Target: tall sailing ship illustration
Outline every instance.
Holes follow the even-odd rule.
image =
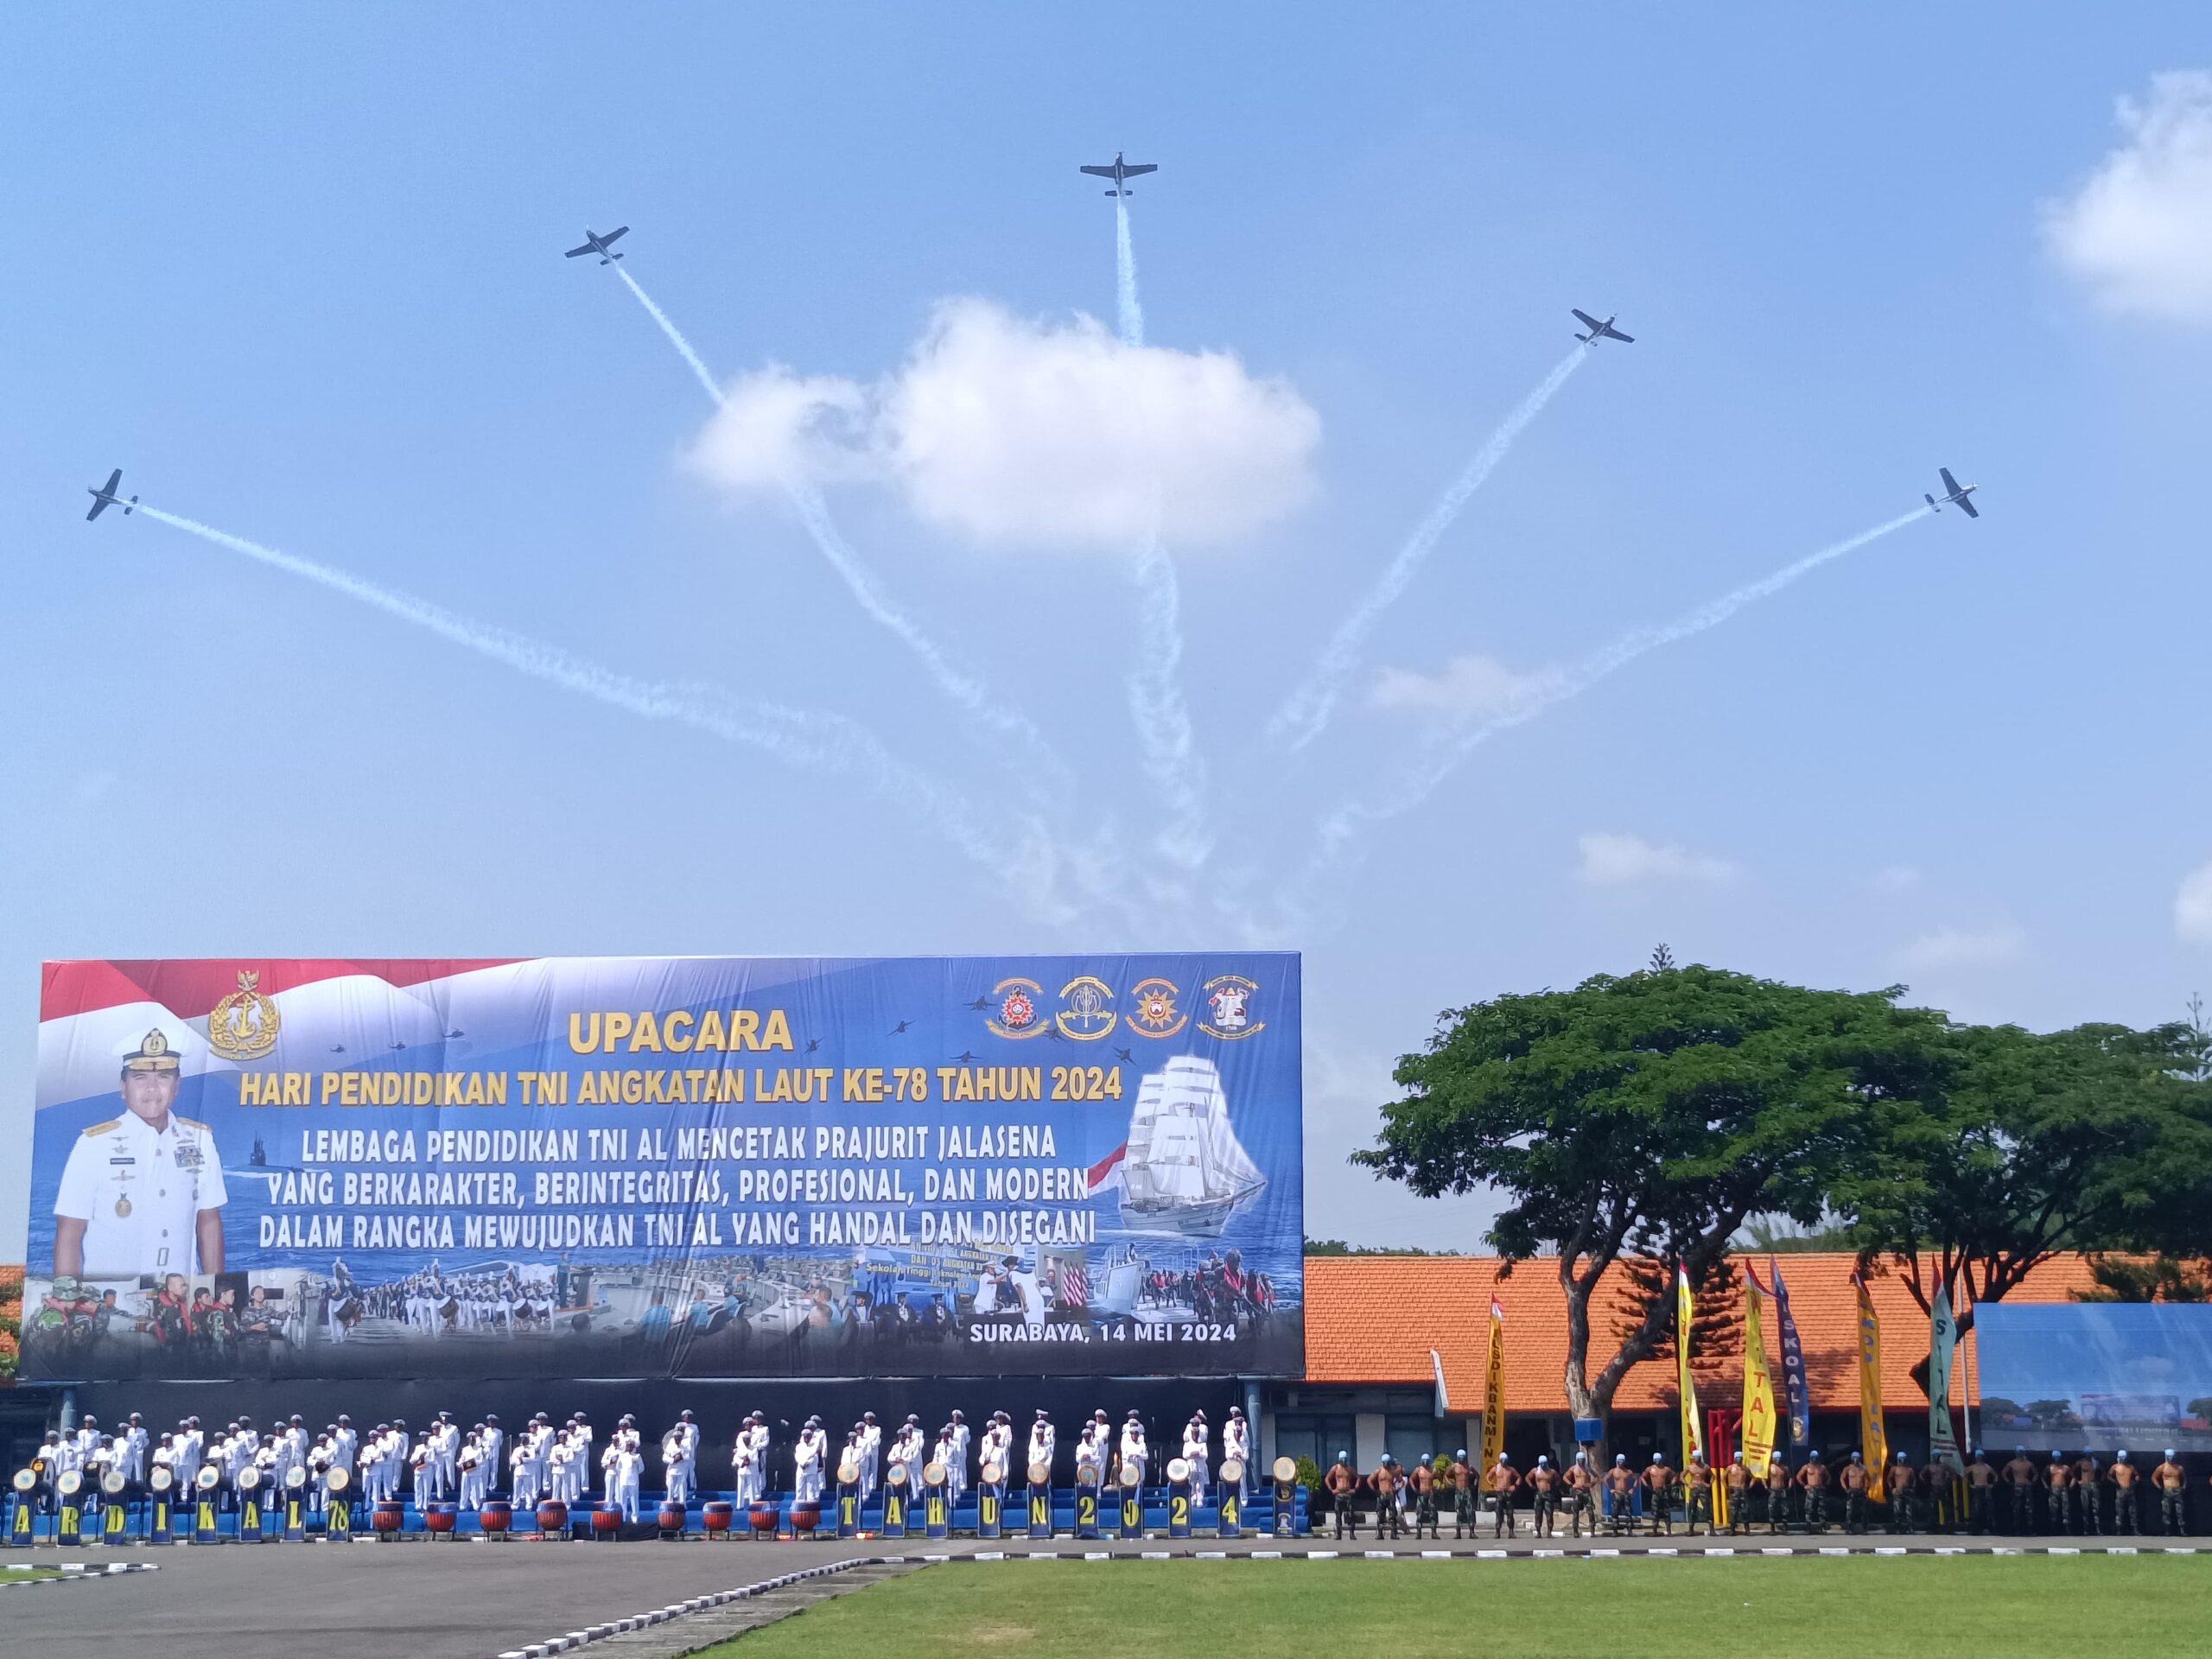
[[[1267,1183],[1232,1132],[1226,1097],[1215,1065],[1202,1057],[1185,1055],[1170,1060],[1165,1071],[1145,1076],[1132,1116],[1126,1154],[1121,1167],[1123,1223],[1133,1230],[1205,1236],[1218,1236],[1234,1210],[1257,1194]]]

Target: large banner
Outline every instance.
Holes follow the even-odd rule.
[[[2092,1446],[2212,1453],[2212,1306],[2199,1304],[2082,1304],[2018,1305],[1984,1301],[1974,1308],[1980,1431],[1992,1445],[2042,1451]]]
[[[60,962],[44,968],[22,1369],[26,1377],[467,1376],[1287,1375],[1303,1372],[1300,973],[1290,953],[1030,958]]]

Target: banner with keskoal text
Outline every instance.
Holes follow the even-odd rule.
[[[71,961],[44,966],[22,1371],[26,1378],[423,1376],[1302,1375],[1300,969],[1294,953],[1227,952],[1007,958],[549,958],[497,961]]]
[[[1788,1291],[1777,1258],[1770,1255],[1770,1274],[1773,1285],[1782,1349],[1783,1374],[1789,1415],[1790,1445],[1802,1451],[1810,1445],[1810,1406],[1808,1377],[1799,1334],[1792,1314]]]

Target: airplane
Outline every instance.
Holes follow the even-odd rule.
[[[1121,1061],[1127,1064],[1135,1064],[1134,1054],[1128,1048],[1122,1047],[1117,1047],[1114,1051]]]
[[[901,1019],[894,1027],[889,1034],[903,1034],[908,1030],[911,1024],[911,1020]]]
[[[1575,337],[1587,344],[1593,344],[1599,339],[1613,339],[1626,343],[1633,343],[1633,338],[1612,327],[1616,318],[1611,317],[1601,321],[1579,308],[1571,308],[1572,315],[1591,332],[1585,334],[1578,334]]]
[[[121,475],[120,468],[112,471],[105,485],[99,487],[88,486],[88,493],[95,498],[94,504],[86,516],[87,522],[96,519],[106,507],[121,504],[127,517],[139,500],[137,495],[130,497],[127,504],[122,504],[118,493]]]
[[[1939,473],[1947,493],[1939,499],[1924,492],[1924,498],[1931,510],[1940,511],[1942,505],[1956,504],[1969,518],[1979,518],[1979,512],[1967,498],[1979,487],[1974,485],[1961,486],[1947,467],[1939,467]]]
[[[572,258],[594,253],[601,255],[601,263],[604,265],[623,257],[622,254],[610,251],[611,245],[627,232],[628,227],[625,226],[602,235],[592,232],[587,227],[585,245],[568,251],[564,257]]]
[[[969,1008],[976,1011],[988,1011],[993,1005],[988,996],[980,996],[966,1005]]]
[[[1078,168],[1083,174],[1110,179],[1114,181],[1115,188],[1104,193],[1110,196],[1127,196],[1134,194],[1125,187],[1128,179],[1157,171],[1157,164],[1129,164],[1125,162],[1121,152],[1117,152],[1115,162],[1109,165],[1084,165]]]
[[[964,1065],[974,1065],[979,1057],[971,1052],[965,1052],[954,1057],[954,1063]]]

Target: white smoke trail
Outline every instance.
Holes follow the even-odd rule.
[[[711,401],[720,407],[724,399],[721,387],[684,335],[620,263],[613,268],[693,372]]]
[[[1124,345],[1141,346],[1144,337],[1143,316],[1138,296],[1136,270],[1129,219],[1125,200],[1116,195],[1117,310],[1118,334]]]
[[[971,719],[996,734],[1014,739],[1043,766],[1047,781],[1058,790],[1072,787],[1069,771],[1035,725],[1017,709],[1000,703],[982,682],[955,666],[922,627],[890,600],[878,577],[838,532],[818,492],[810,484],[794,482],[788,492],[811,539],[868,615],[898,637],[918,658],[933,683]],[[621,265],[615,270],[690,366],[716,407],[723,405],[723,391],[684,335]]]
[[[933,684],[973,722],[995,736],[1012,739],[1025,749],[1052,791],[1065,793],[1073,788],[1073,776],[1044,734],[1020,709],[998,698],[983,682],[953,664],[923,629],[885,594],[879,579],[837,531],[818,492],[810,484],[795,480],[788,486],[789,495],[811,538],[867,615],[899,639],[920,663]]]
[[[1373,801],[1346,804],[1328,816],[1319,825],[1319,845],[1297,887],[1300,892],[1343,856],[1359,833],[1421,805],[1471,752],[1500,733],[1526,723],[1561,702],[1573,699],[1653,650],[1696,635],[1723,623],[1747,605],[1771,596],[1820,567],[1929,515],[1932,510],[1925,505],[1820,550],[1661,626],[1633,631],[1573,665],[1541,674],[1503,709],[1446,732],[1390,793]]]
[[[1055,874],[1050,842],[1033,825],[1014,846],[982,830],[957,794],[892,758],[864,728],[842,717],[736,698],[708,688],[646,682],[629,677],[543,642],[486,623],[301,556],[263,545],[142,503],[137,512],[283,572],[306,579],[524,674],[644,718],[673,721],[733,744],[754,747],[793,766],[860,776],[877,792],[918,813],[971,860],[1001,879],[1011,876],[1039,919],[1065,923],[1074,912],[1052,896]]]
[[[1360,604],[1338,626],[1308,675],[1270,720],[1267,733],[1273,744],[1295,751],[1305,747],[1325,730],[1366,641],[1384,612],[1398,599],[1470,498],[1480,489],[1522,430],[1533,421],[1588,355],[1587,346],[1577,346],[1505,419],[1408,538]]]
[[[1145,768],[1167,809],[1153,845],[1175,868],[1194,873],[1206,862],[1214,844],[1205,811],[1205,771],[1187,703],[1179,680],[1183,641],[1179,626],[1179,591],[1173,563],[1155,535],[1139,554],[1134,574],[1144,601],[1140,627],[1147,645],[1129,682],[1129,702]]]

